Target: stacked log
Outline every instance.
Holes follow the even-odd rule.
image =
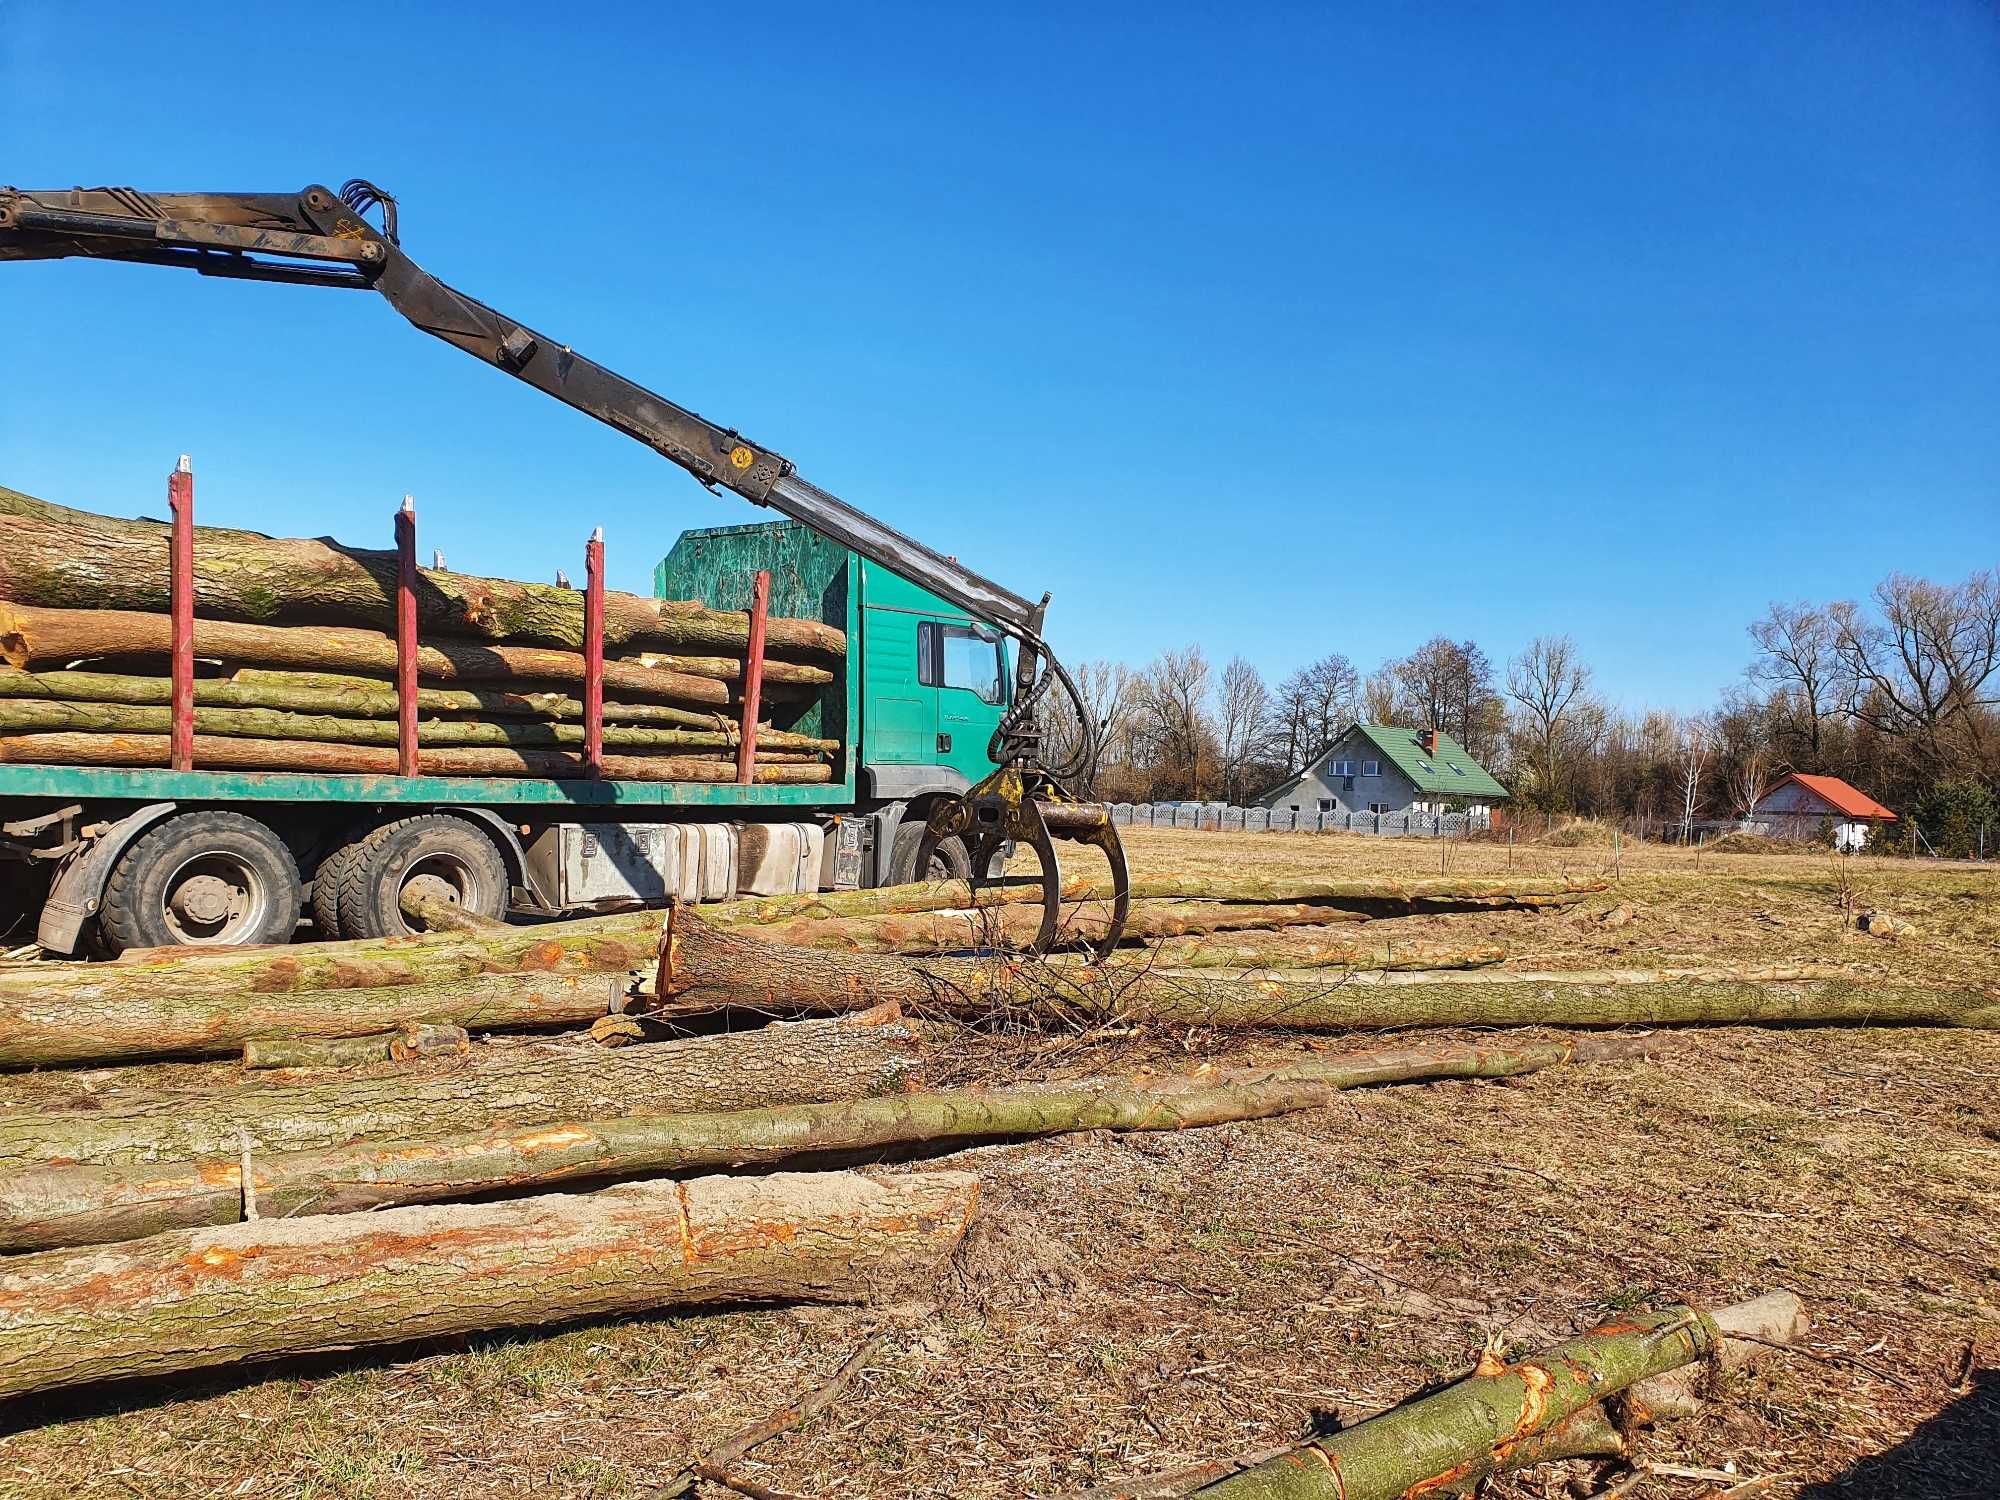
[[[213,528],[195,528],[195,766],[220,770],[393,774],[397,771],[396,620],[397,554]],[[3,762],[156,768],[168,764],[171,722],[169,572],[163,525],[91,515],[0,489],[7,543],[0,556],[0,758]],[[417,654],[419,775],[583,778],[584,595],[575,589],[419,569],[414,593],[422,641]],[[619,780],[734,781],[749,630],[746,614],[610,591],[605,594],[603,775]],[[782,727],[835,680],[847,645],[842,631],[817,621],[773,616],[767,623],[757,781],[786,784],[830,782],[834,739]]]

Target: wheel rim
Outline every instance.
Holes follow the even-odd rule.
[[[401,896],[406,893],[442,900],[450,904],[485,911],[479,900],[482,883],[478,872],[456,855],[441,852],[426,855],[412,865],[399,886],[397,916],[409,928],[408,919],[401,916],[400,906]]]
[[[212,852],[191,857],[173,870],[162,891],[162,918],[178,943],[192,945],[233,945],[249,941],[264,928],[271,911],[273,895],[264,877],[248,860],[230,853]]]

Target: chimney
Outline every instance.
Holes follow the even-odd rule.
[[[1426,754],[1435,757],[1437,753],[1438,741],[1438,731],[1435,727],[1425,729],[1421,736],[1421,744]]]

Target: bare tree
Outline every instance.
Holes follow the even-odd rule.
[[[1154,772],[1155,795],[1200,797],[1207,793],[1217,768],[1216,733],[1207,711],[1212,676],[1209,663],[1198,644],[1179,651],[1163,651],[1137,678],[1133,695],[1135,743]]]
[[[1492,664],[1475,641],[1454,642],[1438,635],[1390,667],[1397,686],[1396,717],[1417,727],[1436,727],[1456,737],[1476,759],[1485,757],[1504,717],[1499,699],[1492,689]]]
[[[1226,665],[1221,675],[1216,722],[1223,797],[1233,803],[1245,800],[1248,779],[1269,760],[1272,696],[1257,669],[1240,655]]]
[[[1517,706],[1525,755],[1521,757],[1532,785],[1526,789],[1534,802],[1549,810],[1562,810],[1569,805],[1565,774],[1568,756],[1602,719],[1588,693],[1592,672],[1581,660],[1573,640],[1566,636],[1537,637],[1508,667],[1507,693]]]
[[[1397,684],[1393,663],[1386,663],[1366,679],[1361,691],[1361,718],[1367,723],[1388,724],[1395,722],[1397,705]]]
[[[1802,603],[1772,603],[1764,617],[1749,626],[1749,634],[1762,655],[1750,667],[1750,678],[1771,691],[1773,704],[1780,707],[1785,734],[1805,752],[1815,770],[1823,769],[1826,724],[1853,704],[1855,678],[1844,666],[1838,647],[1839,630],[1830,611]]]
[[[1358,716],[1357,701],[1360,678],[1346,655],[1332,653],[1290,674],[1280,683],[1273,700],[1273,717],[1277,722],[1287,774],[1296,774],[1328,746],[1341,729]]]
[[[1085,795],[1100,795],[1106,769],[1129,767],[1132,761],[1132,692],[1134,675],[1125,665],[1102,660],[1090,660],[1078,664],[1071,672],[1097,740],[1097,757],[1090,785],[1079,789]],[[1083,729],[1065,695],[1058,692],[1043,700],[1038,725],[1045,738],[1046,758],[1052,763],[1062,763],[1076,753]]]
[[[1682,838],[1684,842],[1693,842],[1696,815],[1703,805],[1703,782],[1714,747],[1715,739],[1713,726],[1705,716],[1691,715],[1678,720],[1677,766]]]
[[[1991,718],[1996,702],[1996,668],[2000,668],[2000,572],[1975,572],[1958,585],[1943,585],[1894,572],[1873,591],[1879,617],[1871,618],[1851,601],[1833,605],[1829,612],[1835,636],[1834,651],[1843,667],[1861,687],[1854,709],[1855,717],[1872,728],[1904,741],[1932,774],[1959,760],[1989,778],[1995,773]]]

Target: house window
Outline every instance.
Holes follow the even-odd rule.
[[[1460,765],[1453,764],[1449,767],[1455,774],[1462,777],[1468,774],[1466,768]]]
[[[1379,763],[1373,760],[1363,761],[1361,774],[1372,777],[1379,775]]]
[[[1428,762],[1418,758],[1416,763],[1421,770],[1427,774],[1434,774],[1434,767]]]
[[[1289,810],[1295,813],[1301,810],[1300,804],[1290,804],[1288,810]]]
[[[1332,774],[1338,776],[1352,776],[1354,772],[1354,763],[1350,760],[1342,760],[1333,762],[1330,768]]]
[[[1372,814],[1383,814],[1387,813],[1391,810],[1388,804],[1383,802],[1370,802],[1368,811]]]
[[[922,685],[970,690],[985,703],[996,705],[1003,701],[1003,661],[998,634],[984,628],[926,621],[919,624],[919,680]]]
[[[1333,799],[1329,798],[1321,798],[1319,801],[1319,811],[1326,812],[1334,810],[1335,804]]]

